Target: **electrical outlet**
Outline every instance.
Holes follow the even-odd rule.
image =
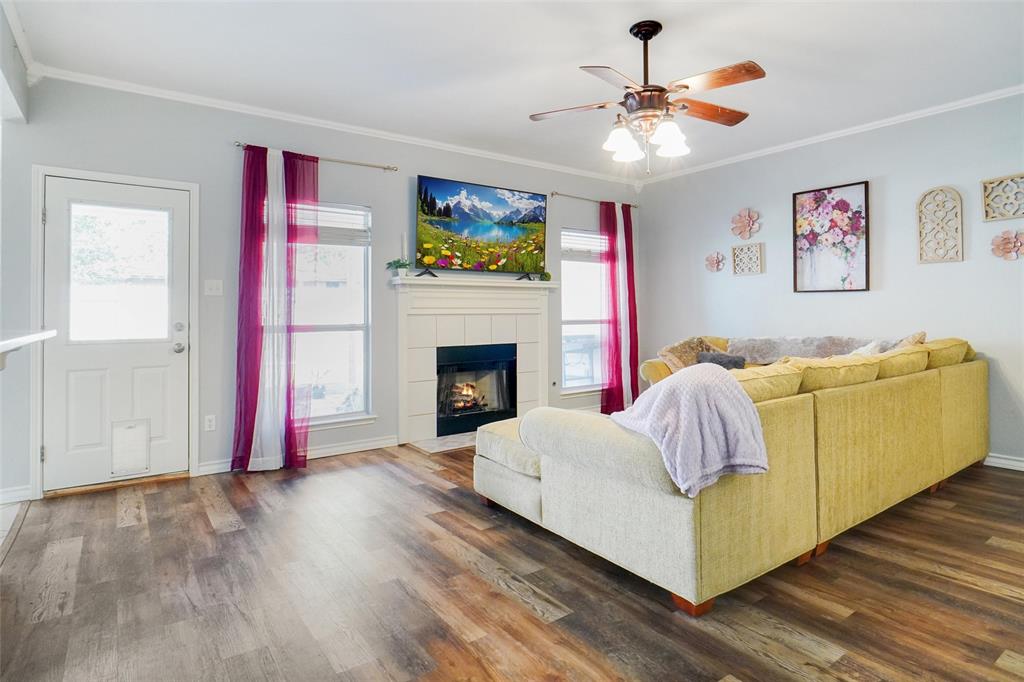
[[[206,415],[204,419],[204,431],[214,431],[216,428],[216,415]]]
[[[212,280],[204,280],[204,295],[211,296],[219,296],[223,295],[223,281],[211,279]]]

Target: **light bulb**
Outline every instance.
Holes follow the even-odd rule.
[[[639,160],[644,158],[645,154],[640,147],[634,138],[631,137],[632,144],[624,148],[617,151],[612,157],[614,161],[623,162],[630,162]]]
[[[623,122],[619,122],[614,125],[602,147],[603,150],[616,152],[628,148],[631,144],[635,142],[632,135]]]
[[[666,114],[658,125],[650,139],[650,143],[656,145],[674,145],[684,143],[686,138],[673,118],[671,114]]]
[[[677,143],[665,144],[660,145],[655,154],[660,157],[667,158],[680,157],[688,154],[692,151],[686,144],[684,140]]]

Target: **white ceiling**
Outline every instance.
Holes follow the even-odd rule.
[[[239,2],[15,2],[39,72],[49,67],[380,130],[624,178],[644,178],[642,163],[622,166],[599,148],[615,116],[611,111],[593,111],[542,122],[529,122],[529,113],[616,98],[616,89],[576,69],[583,64],[608,64],[640,80],[642,48],[626,31],[635,20],[651,18],[663,22],[665,31],[651,43],[652,80],[659,83],[747,59],[758,61],[768,73],[765,79],[707,93],[697,98],[751,112],[749,119],[732,129],[690,118],[683,125],[694,153],[680,160],[653,160],[654,175],[709,163],[1014,86],[1024,81],[1024,2],[744,4],[634,3]]]

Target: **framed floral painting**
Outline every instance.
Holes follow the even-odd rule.
[[[837,291],[867,291],[869,287],[869,262],[868,181],[793,193],[793,220],[794,292]]]

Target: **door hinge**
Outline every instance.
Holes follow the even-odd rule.
[[[41,214],[42,223],[45,227],[47,220],[47,213],[45,205],[42,209],[42,216]]]
[[[40,446],[40,460],[41,462],[45,462],[45,446]]]

